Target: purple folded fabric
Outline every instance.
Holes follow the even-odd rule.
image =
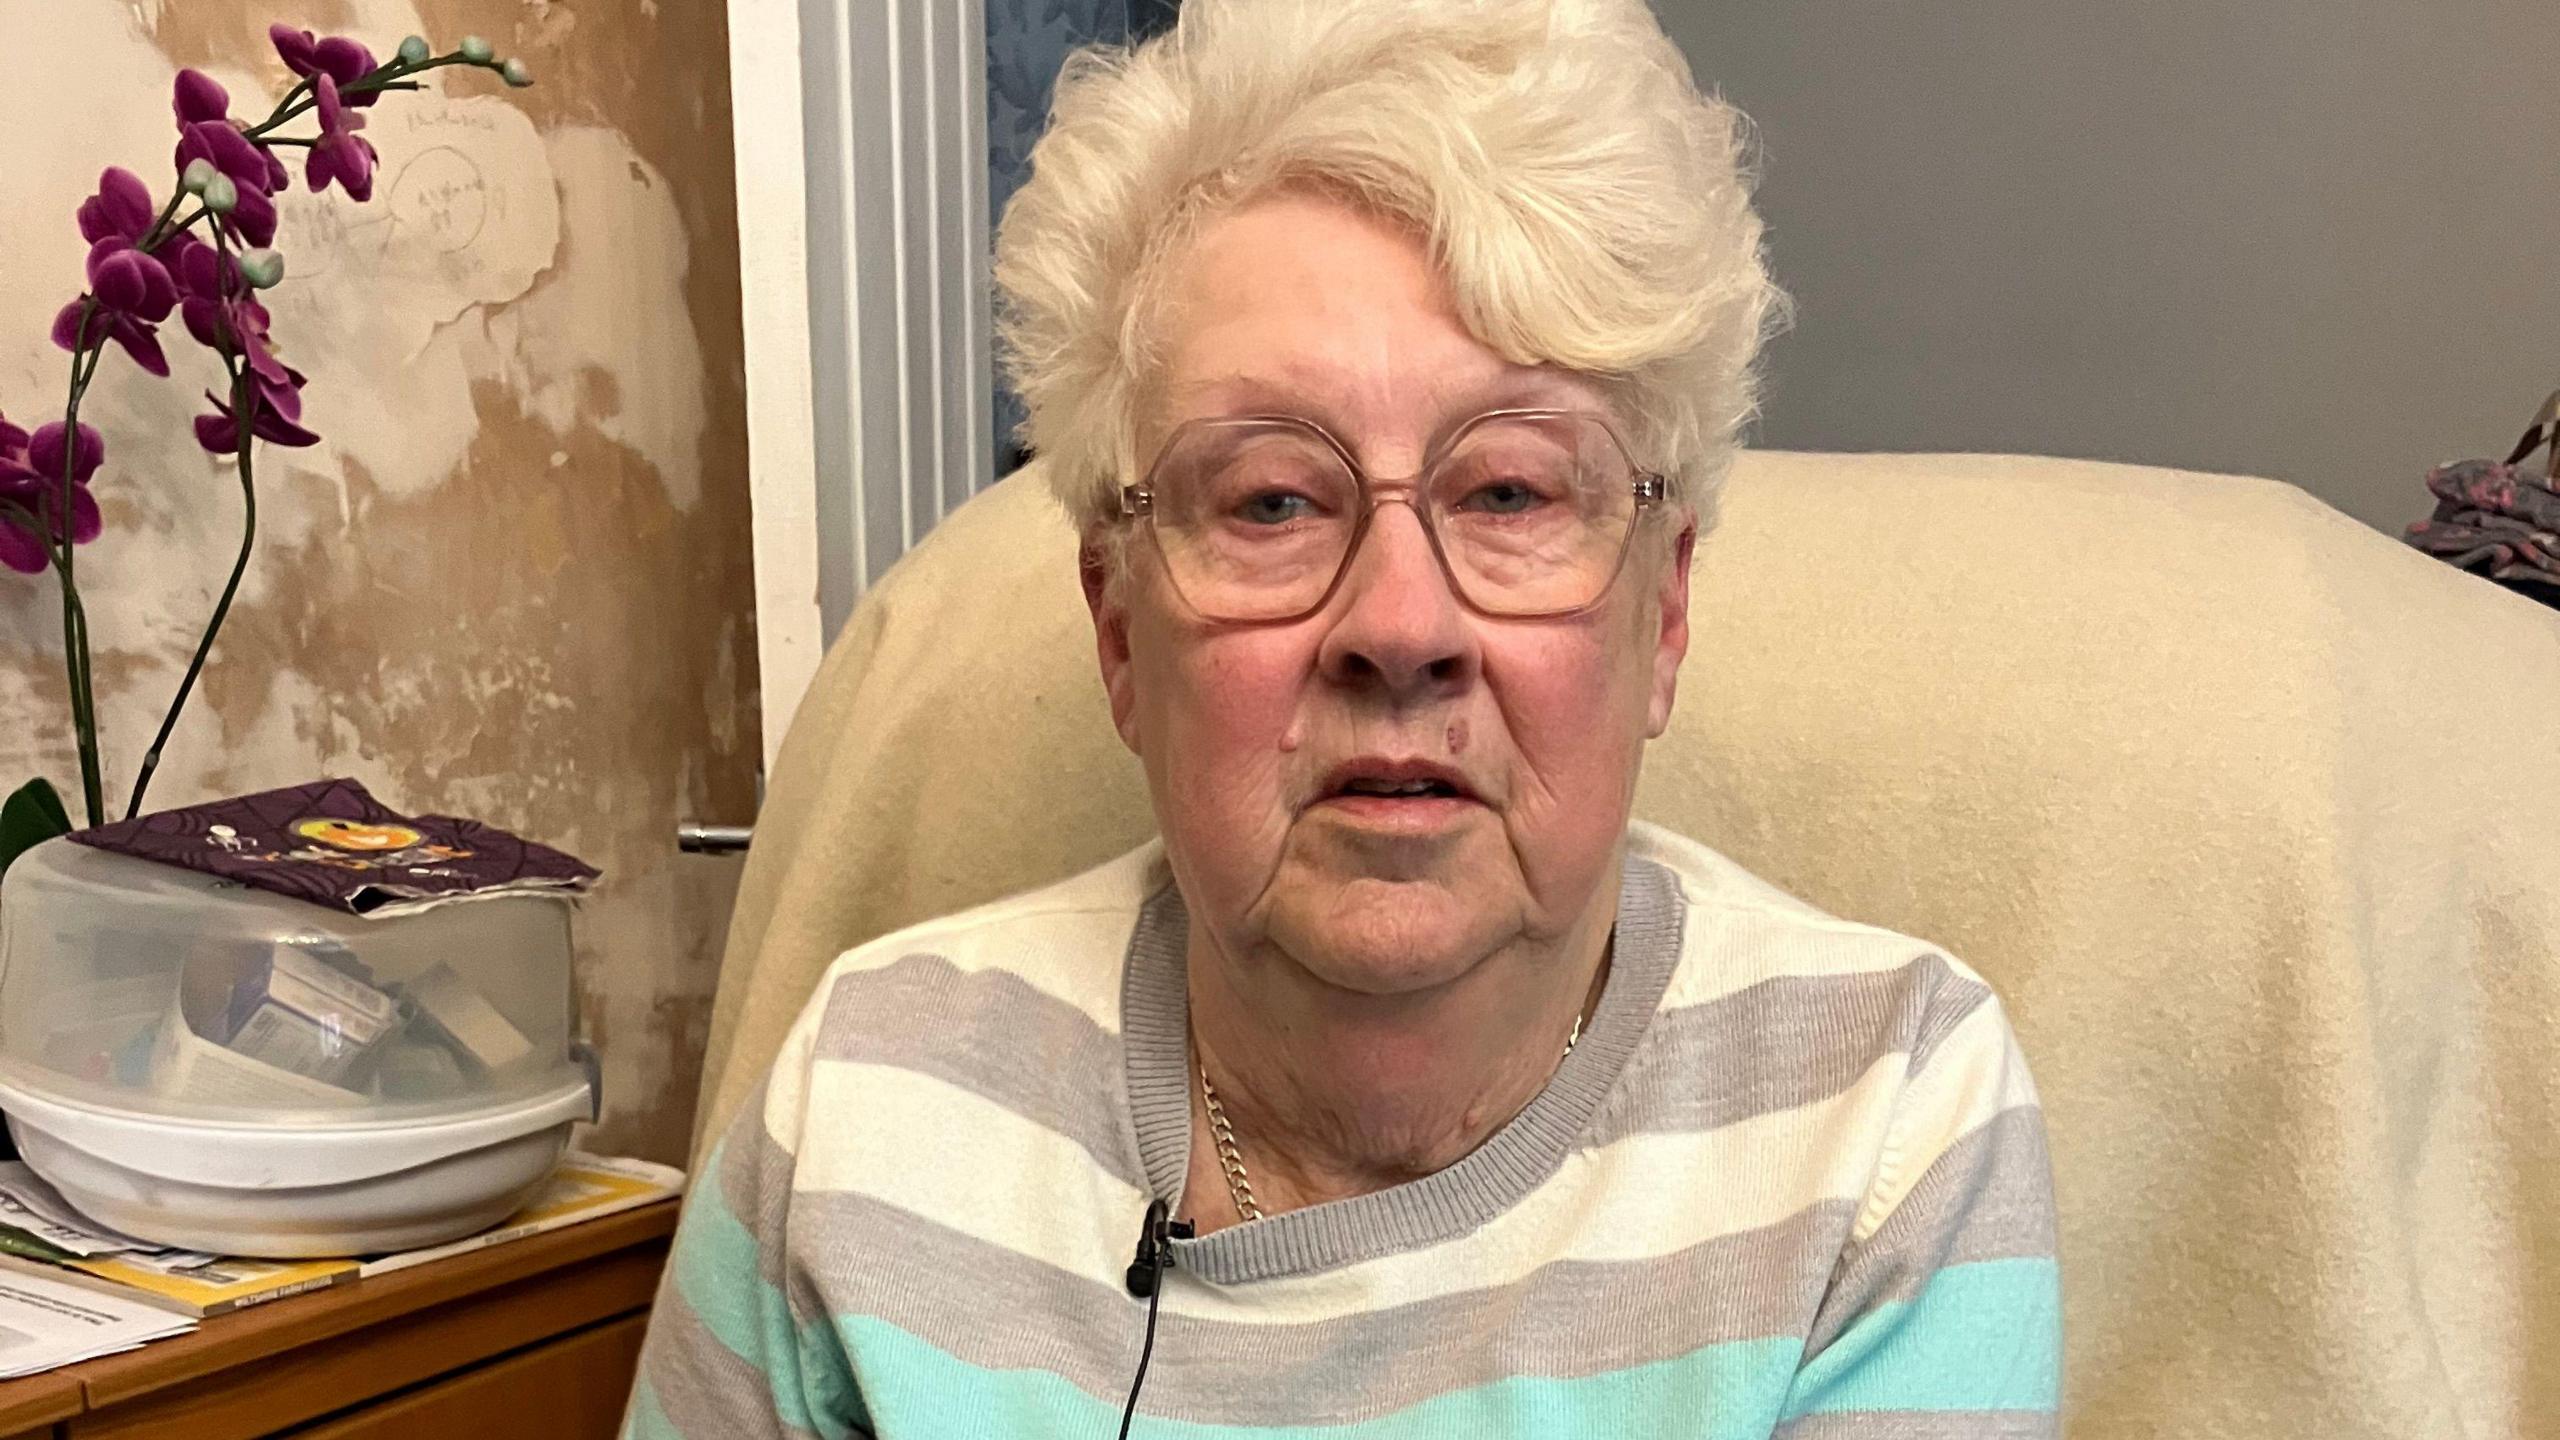
[[[410,912],[445,901],[502,893],[583,893],[600,873],[574,857],[478,821],[439,815],[404,816],[380,804],[356,780],[334,779],[161,812],[73,833],[68,838],[91,847],[182,867],[356,915],[381,916]]]
[[[2408,526],[2406,542],[2450,563],[2560,607],[2560,492],[2549,478],[2519,464],[2472,459],[2438,467],[2427,475],[2426,486],[2438,499],[2433,516]]]

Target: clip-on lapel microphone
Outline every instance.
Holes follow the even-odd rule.
[[[1140,1361],[1128,1395],[1119,1432],[1120,1440],[1127,1440],[1154,1343],[1163,1274],[1173,1263],[1170,1241],[1193,1238],[1197,1228],[1189,1222],[1171,1221],[1167,1204],[1158,1198],[1149,1201],[1132,1263],[1126,1271],[1125,1284],[1130,1294],[1148,1300],[1147,1320]]]

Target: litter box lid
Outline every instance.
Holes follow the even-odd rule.
[[[511,894],[450,902],[416,913],[370,919],[267,893],[211,876],[55,839],[22,853],[0,884],[0,1096],[13,1111],[41,1107],[140,1135],[191,1125],[239,1144],[252,1132],[306,1130],[340,1136],[457,1124],[545,1105],[583,1107],[588,1077],[574,1029],[569,900],[550,894]],[[209,1151],[191,1163],[223,1163]]]

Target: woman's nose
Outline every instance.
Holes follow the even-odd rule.
[[[1476,676],[1480,657],[1472,624],[1411,503],[1390,501],[1379,504],[1341,582],[1318,659],[1326,676],[1344,685],[1379,688],[1397,700],[1420,698],[1432,692],[1461,688]]]

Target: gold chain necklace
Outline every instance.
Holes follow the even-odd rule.
[[[1242,1221],[1258,1221],[1264,1218],[1231,1125],[1210,1079],[1202,1056],[1196,1063],[1202,1098],[1216,1153],[1233,1204]],[[1583,1017],[1577,1013],[1558,1063],[1571,1056],[1583,1030]],[[1195,1056],[1200,1051],[1194,1043]]]

